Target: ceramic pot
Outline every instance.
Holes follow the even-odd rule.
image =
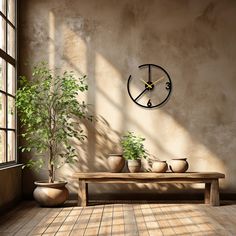
[[[165,162],[167,161],[154,161],[152,165],[152,172],[158,173],[162,173],[167,171],[168,167],[167,163]]]
[[[128,160],[127,163],[128,170],[132,173],[139,172],[141,168],[141,160],[139,159],[135,160]]]
[[[125,164],[125,160],[122,155],[123,154],[109,154],[108,160],[109,168],[110,166],[110,171],[114,173],[121,172]]]
[[[169,166],[171,171],[177,173],[181,173],[186,172],[189,166],[188,161],[187,163],[187,158],[180,158],[178,159],[173,159],[170,161],[170,165]]]
[[[36,201],[42,206],[50,207],[62,205],[68,198],[69,194],[68,189],[64,186],[68,183],[64,181],[58,181],[53,183],[49,183],[45,181],[36,181],[38,182],[34,182],[36,186],[35,191],[34,189],[33,195]]]

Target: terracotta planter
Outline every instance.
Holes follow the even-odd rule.
[[[167,163],[165,162],[167,161],[154,161],[152,165],[152,172],[158,173],[162,173],[167,171],[168,167]]]
[[[110,166],[110,171],[114,173],[121,172],[125,164],[125,160],[122,155],[123,154],[109,154],[108,160],[109,168]]]
[[[189,166],[187,160],[187,158],[181,158],[177,159],[173,159],[170,161],[170,165],[169,166],[171,171],[177,173],[181,173],[186,172]]]
[[[64,181],[60,181],[52,183],[48,183],[45,181],[36,181],[38,182],[34,182],[36,186],[35,191],[34,189],[33,195],[36,201],[42,206],[44,206],[49,207],[62,205],[68,198],[69,194],[68,189],[64,186],[68,183]]]
[[[127,163],[128,170],[132,173],[139,172],[141,168],[141,160],[139,159],[137,160],[128,160]]]

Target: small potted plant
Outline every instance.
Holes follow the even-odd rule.
[[[85,92],[88,88],[86,81],[86,76],[77,79],[72,72],[65,72],[61,75],[53,76],[52,72],[45,63],[41,63],[34,67],[32,76],[29,80],[24,76],[20,78],[20,87],[17,91],[16,96],[16,106],[18,113],[22,131],[21,135],[23,138],[25,145],[20,147],[21,151],[32,151],[34,157],[24,166],[35,168],[38,170],[45,167],[48,171],[48,180],[35,182],[36,188],[33,195],[40,205],[47,206],[55,206],[64,203],[68,196],[68,191],[65,186],[67,182],[55,180],[55,171],[66,163],[73,163],[76,158],[76,150],[70,143],[71,139],[83,140],[86,137],[79,123],[82,119],[87,119],[91,120],[87,110],[87,106],[84,102],[80,102],[78,98],[81,93]]]
[[[124,157],[127,161],[128,170],[132,173],[135,172],[139,172],[141,167],[141,158],[145,158],[147,157],[147,153],[143,143],[145,139],[143,137],[135,135],[134,132],[130,132],[129,130],[122,138],[121,143],[123,150],[123,155]]]

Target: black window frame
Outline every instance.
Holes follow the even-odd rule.
[[[5,110],[5,125],[4,127],[0,127],[0,131],[6,132],[5,133],[5,157],[1,157],[1,159],[6,161],[0,163],[0,168],[16,164],[18,163],[17,140],[17,112],[15,106],[14,109],[14,128],[9,128],[8,125],[8,102],[9,98],[13,98],[15,102],[15,95],[9,93],[8,88],[8,64],[12,65],[15,69],[14,78],[16,79],[12,82],[14,83],[15,93],[17,89],[18,60],[17,62],[18,54],[18,36],[17,38],[18,33],[18,29],[17,25],[18,21],[18,5],[17,7],[18,2],[17,0],[13,0],[15,4],[14,14],[14,22],[12,23],[8,17],[8,8],[7,8],[9,0],[5,0],[5,13],[1,11],[0,12],[0,17],[2,17],[5,21],[6,22],[5,27],[5,49],[0,48],[0,59],[1,59],[6,62],[5,63],[5,74],[3,79],[5,80],[5,91],[0,88],[0,94],[3,94],[5,97]],[[14,52],[15,58],[8,54],[8,38],[10,34],[8,36],[8,25],[9,25],[13,28],[15,33],[14,44],[15,45]],[[9,131],[13,131],[15,133],[14,140],[14,151],[13,156],[14,154],[14,160],[9,160],[8,143],[8,139]]]

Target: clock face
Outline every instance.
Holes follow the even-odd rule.
[[[171,93],[172,87],[172,83],[169,75],[166,70],[159,66],[154,64],[144,64],[137,67],[139,68],[138,72],[134,75],[130,75],[128,80],[127,87],[130,98],[138,105],[142,107],[149,108],[154,108],[163,105],[168,99]]]

